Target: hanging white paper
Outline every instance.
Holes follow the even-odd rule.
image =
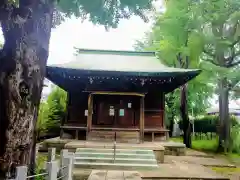
[[[84,115],[87,116],[88,116],[88,110],[85,110]]]
[[[114,116],[114,110],[115,109],[111,108],[109,110],[109,116]]]

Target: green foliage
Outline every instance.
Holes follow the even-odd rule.
[[[231,129],[231,150],[232,152],[240,154],[240,124],[236,123]]]
[[[116,27],[120,20],[124,18],[128,19],[132,15],[136,15],[141,17],[144,21],[148,21],[146,14],[147,11],[153,9],[152,4],[153,0],[96,0],[92,1],[86,0],[56,0],[56,7],[57,11],[54,18],[60,18],[61,19],[65,17],[70,17],[73,15],[82,19],[87,19],[94,23],[94,24],[98,24],[105,25],[105,27]],[[14,4],[19,7],[19,0],[7,0],[9,4]],[[44,3],[46,1],[40,1]]]
[[[216,152],[218,145],[218,139],[216,138],[212,138],[214,139],[203,139],[193,140],[192,143],[192,148],[196,150],[203,151],[212,152]]]
[[[197,118],[194,119],[194,131],[197,133],[204,133],[217,132],[217,127],[219,123],[219,116],[215,115],[207,115]],[[231,116],[230,121],[231,119],[232,127],[234,129],[239,126],[239,124],[235,116]],[[182,121],[180,121],[179,124],[180,129],[182,129]]]
[[[165,64],[169,66],[175,67],[179,67],[179,63],[177,57],[180,53],[183,59],[187,56],[190,58],[189,68],[201,68],[200,57],[203,50],[199,47],[203,46],[203,38],[202,33],[195,29],[199,28],[200,24],[197,23],[199,18],[196,14],[192,13],[197,9],[195,1],[185,0],[181,0],[177,1],[173,0],[168,0],[166,4],[167,11],[162,15],[158,15],[155,20],[155,23],[151,31],[145,34],[143,41],[137,41],[134,47],[138,50],[149,50],[158,52],[157,55],[161,61]],[[210,105],[209,100],[212,96],[214,92],[214,90],[211,84],[213,82],[214,76],[208,71],[204,70],[198,77],[188,83],[188,107],[189,113],[195,116],[200,114],[204,112],[206,108]],[[167,114],[176,114],[173,116],[178,117],[179,113],[180,101],[179,102],[180,94],[180,89],[175,90],[173,95],[171,94],[166,95]],[[173,100],[170,107],[167,102],[171,95],[171,97]]]
[[[212,138],[214,139],[192,139],[192,149],[194,149],[200,151],[211,152],[215,153],[217,149],[218,145],[218,139],[216,138]],[[177,142],[181,142],[183,141],[182,138],[178,137],[180,138],[171,138],[172,141]]]
[[[53,89],[53,90],[49,95],[47,101],[48,102],[41,102],[39,109],[38,119],[37,124],[37,133],[38,139],[42,136],[46,134],[46,133],[58,131],[60,126],[60,121],[64,118],[66,110],[66,100],[67,96],[66,92],[58,87],[57,87]]]
[[[47,156],[45,155],[40,154],[42,153],[38,153],[38,157],[36,163],[35,175],[36,174],[40,174],[46,172],[46,170],[44,170],[44,165],[45,165],[47,161]],[[45,176],[39,176],[34,179],[38,180],[44,180],[46,179]]]
[[[240,0],[215,0],[217,1],[210,0],[200,1],[198,10],[200,21],[199,21],[202,25],[201,31],[203,36],[204,44],[200,47],[205,51],[202,55],[203,64],[207,62],[207,68],[209,68],[209,61],[211,64],[210,68],[214,68],[215,73],[219,78],[223,77],[227,77],[228,80],[231,87],[235,86],[240,80],[239,72],[239,68],[240,60],[239,62],[240,54],[240,28],[239,24],[240,16]]]
[[[124,18],[128,18],[132,15],[134,14],[139,16],[146,21],[146,17],[144,11],[148,10],[152,8],[152,0],[117,0],[119,1],[111,0],[96,0],[92,1],[86,0],[63,0],[58,2],[58,7],[66,16],[70,17],[71,15],[75,15],[76,17],[80,17],[84,19],[87,18],[91,21],[96,24],[102,24],[106,26],[107,27],[116,27],[120,19]]]
[[[44,102],[41,102],[39,107],[39,111],[38,116],[36,127],[37,134],[37,138],[38,140],[40,136],[46,133],[48,129],[52,127],[55,124],[51,121],[50,121],[48,117],[50,112],[49,109],[48,104]]]
[[[47,101],[48,107],[50,112],[48,116],[49,120],[50,120],[56,123],[54,124],[59,124],[60,120],[62,120],[64,117],[66,110],[66,104],[67,96],[66,92],[62,89],[58,87],[57,87],[53,89],[53,90],[49,95]]]
[[[207,115],[202,117],[194,119],[194,129],[195,133],[207,134],[208,133],[216,133],[217,131],[217,126],[219,123],[219,116],[211,115]],[[231,147],[231,152],[236,153],[240,153],[240,125],[235,116],[231,116],[230,119],[232,125],[231,130],[231,143],[230,141]],[[195,147],[196,149],[201,150],[207,150],[212,148],[216,150],[217,148],[217,141],[212,144],[213,146],[213,147],[208,145],[208,144],[201,143],[199,142],[195,144],[193,141],[193,148]],[[182,129],[182,121],[179,122],[180,129]]]

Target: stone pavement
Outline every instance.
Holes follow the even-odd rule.
[[[157,171],[143,171],[139,172],[142,178],[145,179],[192,179],[210,179],[217,180],[215,179],[222,180],[226,180],[230,179],[226,177],[219,174],[215,172],[210,169],[200,165],[186,163],[174,162],[176,163],[168,164],[160,164],[159,166],[159,170]]]
[[[89,180],[140,180],[142,179],[139,173],[135,171],[116,171],[100,170],[93,170],[90,175],[88,179]]]
[[[235,167],[235,165],[230,163],[225,159],[218,158],[206,157],[202,158],[204,157],[187,156],[165,156],[165,163],[171,164],[172,163],[176,162],[192,164],[200,165],[205,166],[222,167]]]

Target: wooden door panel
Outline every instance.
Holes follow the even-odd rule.
[[[97,104],[97,124],[100,125],[105,125],[113,127],[113,126],[118,127],[133,127],[135,122],[134,121],[135,116],[134,113],[136,109],[135,106],[134,100],[132,100],[132,97],[128,96],[127,97],[123,96],[113,96],[109,95],[111,96],[100,96],[96,98]],[[111,105],[114,109],[114,116],[110,116],[109,112]],[[124,115],[122,116],[121,117],[119,113],[122,108],[124,111]],[[128,107],[128,103],[131,103],[131,107]]]
[[[109,113],[109,109],[111,105],[107,104],[109,103],[102,102],[100,103],[99,103],[98,107],[97,124],[100,125],[113,125],[114,120],[114,116],[110,116]]]
[[[117,119],[119,126],[128,127],[134,126],[134,111],[131,105],[131,108],[128,107],[129,99],[125,98],[124,98],[122,99],[121,99],[119,104],[118,109]],[[123,109],[124,111],[124,115],[122,116],[120,116],[120,110]]]

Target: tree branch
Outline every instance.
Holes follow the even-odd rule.
[[[211,63],[216,66],[221,67],[223,67],[221,65],[215,62],[213,61],[215,60],[211,60],[206,58],[204,60],[210,63]]]
[[[240,82],[240,79],[236,78],[235,80],[230,83],[229,83],[228,87],[230,91],[231,90]]]
[[[236,52],[234,47],[232,45],[231,47],[231,53],[230,58],[229,56],[226,60],[226,64],[229,65],[234,61],[234,58],[240,55],[240,51]]]
[[[216,56],[212,53],[208,51],[204,48],[203,51],[204,53],[212,57],[214,57]]]
[[[237,60],[237,61],[230,64],[227,64],[226,66],[227,68],[231,68],[240,64],[240,60]]]
[[[21,6],[18,8],[12,4],[6,2],[6,3],[1,4],[0,9],[0,21],[5,21],[12,20],[14,23],[19,24],[24,24],[31,15],[32,13],[32,8],[29,4],[29,6]]]
[[[238,37],[230,46],[230,47],[234,47],[239,41],[240,43],[240,36],[238,36]]]

